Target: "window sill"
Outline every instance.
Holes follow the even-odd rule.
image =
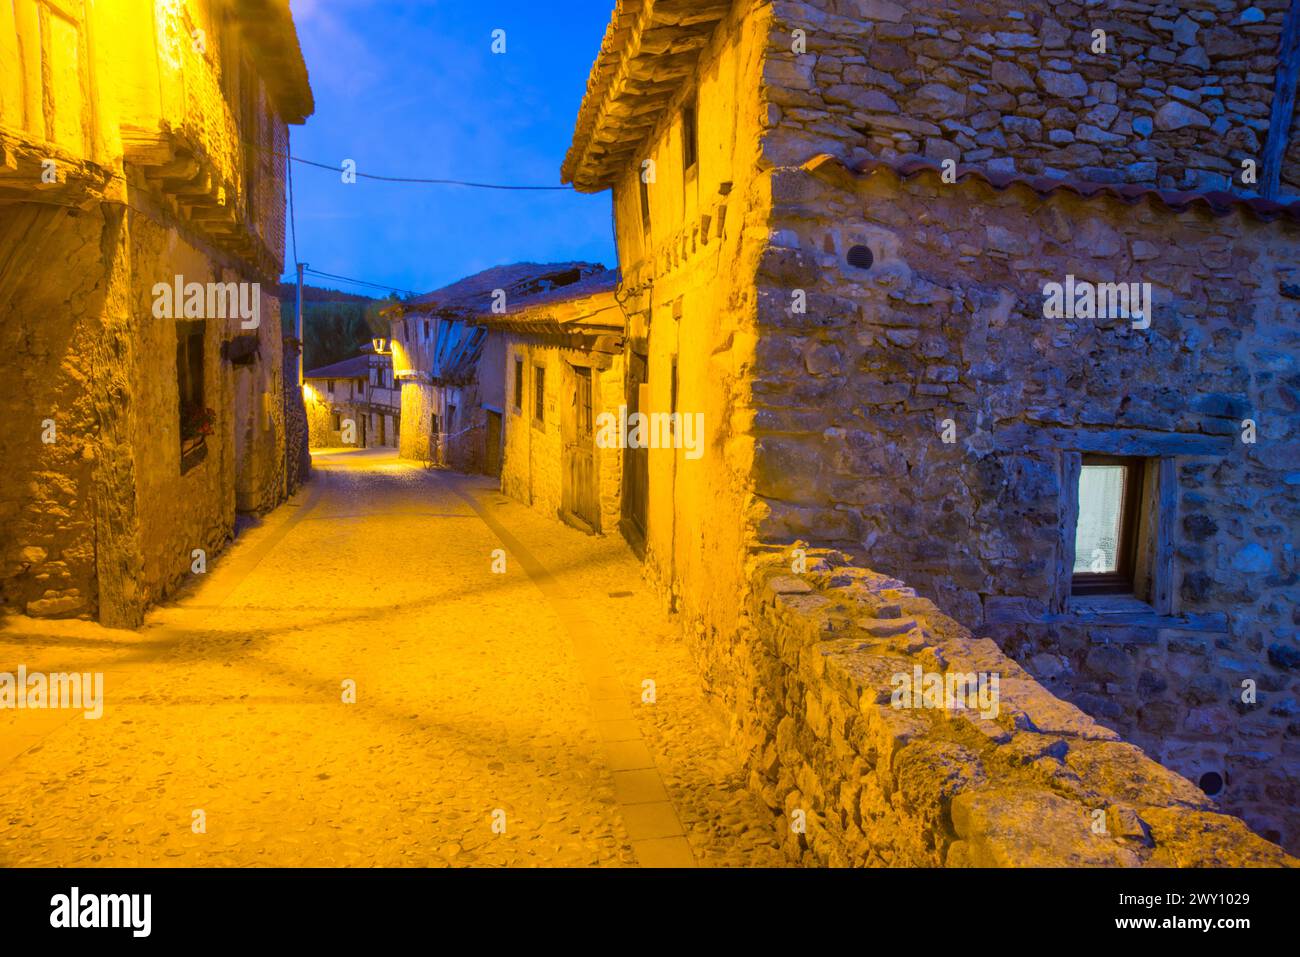
[[[1218,633],[1227,632],[1227,615],[1221,612],[1198,614],[1160,614],[1153,606],[1130,595],[1081,595],[1069,597],[1064,613],[1047,612],[1043,603],[1021,598],[986,598],[984,619],[986,624],[1058,625],[1112,627],[1140,627]]]
[[[182,448],[180,464],[180,474],[185,475],[206,460],[207,454],[206,442],[201,441],[187,450]]]
[[[1081,617],[1099,617],[1119,615],[1156,615],[1155,608],[1150,604],[1137,598],[1131,594],[1113,594],[1100,593],[1071,595],[1066,605],[1066,614]]]

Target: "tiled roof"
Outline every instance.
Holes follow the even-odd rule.
[[[368,376],[370,354],[364,354],[346,359],[330,365],[309,371],[304,374],[304,379],[337,379],[364,378]]]
[[[1040,197],[1067,192],[1088,199],[1106,195],[1130,206],[1144,201],[1158,204],[1174,212],[1181,212],[1191,208],[1201,209],[1215,216],[1225,216],[1239,209],[1265,222],[1280,218],[1300,223],[1300,202],[1284,204],[1261,198],[1240,195],[1224,191],[1192,192],[1164,190],[1136,184],[1117,185],[1078,180],[989,171],[976,167],[959,165],[956,169],[957,182],[972,178],[981,181],[1000,191],[1016,186],[1032,190]],[[915,157],[891,162],[878,159],[856,167],[850,167],[833,156],[822,154],[804,164],[805,169],[817,175],[864,179],[888,170],[904,181],[926,173],[938,178],[942,175],[942,166],[931,161]]]
[[[512,300],[509,304],[509,312],[520,311],[555,302],[577,299],[615,290],[619,284],[620,276],[618,270],[604,270],[589,275],[576,283],[563,286],[557,286],[533,295]]]
[[[619,282],[619,272],[607,270],[590,276],[578,283],[509,302],[506,314],[494,314],[486,310],[471,321],[486,328],[506,328],[520,332],[549,333],[580,333],[590,335],[611,331],[624,332],[627,320],[615,297]]]
[[[584,262],[547,263],[518,263],[494,267],[401,304],[401,312],[407,314],[434,313],[447,318],[466,318],[491,309],[495,290],[503,289],[509,304],[556,289],[567,288],[593,275],[606,272],[604,265]]]

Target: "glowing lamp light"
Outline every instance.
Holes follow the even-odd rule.
[[[372,339],[375,354],[380,355],[385,354],[385,349],[388,341],[383,337],[376,337]]]

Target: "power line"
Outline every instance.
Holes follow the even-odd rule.
[[[567,185],[551,186],[494,184],[441,178],[399,177],[365,173],[353,170],[348,171],[341,167],[290,155],[287,159],[306,165],[339,173],[349,172],[359,178],[385,182],[417,184],[450,185],[473,188],[509,191],[558,191],[573,192],[573,187]]]
[[[432,185],[449,185],[473,188],[507,191],[553,191],[574,192],[572,185],[527,185],[489,183],[443,178],[407,177],[365,173],[355,170],[346,170],[342,165],[333,165],[281,152],[241,138],[244,144],[278,158],[341,174],[346,172],[360,178],[384,182]]]
[[[411,295],[419,295],[417,293],[388,284],[377,283],[329,273],[305,267],[304,272],[320,278],[330,279],[383,290]]]

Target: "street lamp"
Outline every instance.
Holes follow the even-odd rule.
[[[385,348],[387,344],[386,338],[382,337],[374,337],[372,340],[372,344],[376,355],[381,355],[385,354]]]

